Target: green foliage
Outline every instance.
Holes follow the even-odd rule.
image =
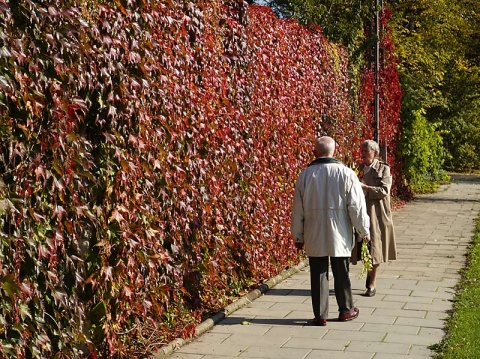
[[[480,122],[478,117],[472,113],[464,118],[460,112],[457,118],[452,118],[442,124],[442,126],[445,130],[444,140],[448,143],[449,156],[446,162],[446,167],[451,170],[470,171],[480,169],[480,150],[479,146],[480,142],[480,129],[479,131]]]
[[[420,1],[408,0],[400,2],[395,2],[392,6],[392,22],[393,38],[397,48],[397,55],[400,60],[399,69],[402,79],[402,85],[409,101],[403,104],[410,110],[421,108],[428,109],[434,106],[444,106],[448,101],[440,88],[444,81],[447,68],[451,60],[457,56],[458,46],[455,36],[460,18],[458,12],[458,5],[444,0],[437,1],[425,0]]]
[[[455,37],[454,41],[456,52],[455,57],[446,65],[445,78],[440,89],[448,99],[448,106],[438,106],[429,110],[428,117],[441,118],[441,127],[444,134],[444,146],[450,154],[450,160],[445,161],[448,169],[467,171],[480,169],[480,120],[478,115],[480,108],[480,54],[478,50],[480,46],[480,39],[478,35],[480,28],[480,13],[478,9],[478,3],[467,0],[461,0],[453,8],[455,16]]]
[[[419,111],[414,112],[410,121],[403,121],[403,130],[400,141],[400,150],[405,162],[404,174],[409,184],[415,193],[422,193],[433,192],[437,187],[439,182],[448,180],[448,177],[443,168],[443,163],[446,157],[445,151],[442,145],[442,138],[437,129],[438,125],[431,124],[426,119],[423,111]]]
[[[446,108],[437,108],[432,110],[437,117],[444,118],[441,125],[445,146],[451,157],[446,162],[446,167],[451,170],[472,171],[470,170],[480,169],[480,118],[478,114],[480,110],[480,95],[479,91],[480,77],[480,67],[467,65],[461,65],[452,66],[447,75],[444,89],[448,92],[451,99],[449,106]]]
[[[480,331],[478,325],[480,318],[480,314],[477,307],[478,299],[480,296],[480,218],[479,218],[473,240],[469,248],[467,263],[466,269],[462,271],[462,277],[457,287],[457,293],[454,300],[452,315],[447,319],[446,328],[447,333],[442,342],[435,347],[436,353],[434,357],[437,359],[465,359],[476,358],[480,356],[480,348],[477,344]]]
[[[361,1],[327,0],[323,1],[313,0],[274,0],[268,2],[269,6],[281,17],[293,17],[301,23],[307,25],[319,25],[327,38],[334,42],[340,43],[347,47],[350,53],[358,53],[363,58],[364,53],[358,51],[364,48],[365,34],[364,30],[365,26],[371,22],[373,13],[371,5],[371,1]]]
[[[479,141],[478,104],[480,83],[478,55],[479,41],[478,35],[479,27],[478,1],[465,0],[454,2],[424,0],[420,1],[408,0],[392,3],[393,17],[391,23],[398,56],[400,58],[399,69],[401,77],[402,88],[405,94],[401,109],[405,119],[409,121],[410,114],[420,111],[427,121],[441,130],[442,144],[448,155],[430,159],[438,162],[435,167],[440,167],[445,159],[445,166],[452,170],[467,170],[479,168],[478,145]],[[431,181],[428,175],[425,181]]]

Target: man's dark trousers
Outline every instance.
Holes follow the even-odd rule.
[[[329,284],[328,271],[329,257],[309,257],[310,272],[311,290],[312,305],[315,318],[328,319],[329,301]],[[350,313],[353,309],[353,299],[351,289],[351,284],[349,274],[349,265],[350,257],[330,257],[331,266],[334,279],[334,285],[335,295],[340,314],[345,314]]]

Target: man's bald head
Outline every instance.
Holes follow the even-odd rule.
[[[317,158],[320,157],[333,157],[335,150],[335,141],[330,137],[326,136],[322,136],[322,137],[317,138],[315,144],[315,155]]]

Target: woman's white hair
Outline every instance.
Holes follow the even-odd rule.
[[[372,140],[367,140],[362,143],[362,148],[367,148],[377,153],[378,154],[380,153],[380,149],[378,143]]]

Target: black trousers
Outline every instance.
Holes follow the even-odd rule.
[[[310,272],[311,290],[312,305],[315,318],[327,319],[329,307],[329,284],[328,271],[329,257],[309,257]],[[339,313],[342,314],[350,313],[353,309],[353,299],[349,274],[349,265],[350,257],[330,257],[331,266],[334,279],[334,289]]]

